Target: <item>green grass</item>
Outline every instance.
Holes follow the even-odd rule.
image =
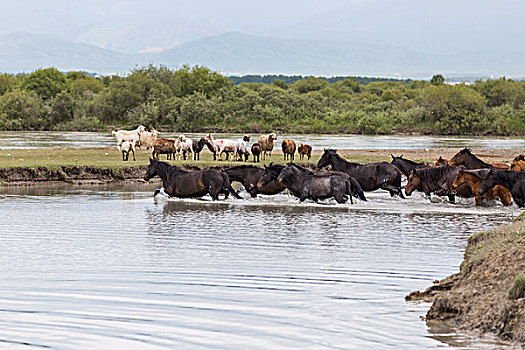
[[[468,270],[471,265],[486,258],[490,255],[506,249],[509,247],[522,242],[525,238],[525,220],[522,220],[521,214],[516,221],[511,224],[496,227],[486,231],[479,232],[469,237],[467,246],[465,252],[465,259],[461,267],[461,272],[464,273]]]
[[[56,169],[62,166],[91,166],[109,168],[120,168],[141,165],[148,165],[151,152],[139,149],[136,153],[136,161],[131,160],[126,162],[122,161],[122,154],[114,147],[86,148],[68,148],[56,147],[54,148],[30,149],[18,149],[0,150],[0,168],[17,167],[46,167],[50,169]],[[189,164],[202,167],[248,164],[253,164],[253,157],[246,163],[226,161],[214,161],[211,153],[206,150],[201,153],[199,161],[169,161],[170,164]],[[367,156],[351,157],[351,161],[355,162],[366,163],[382,161],[390,161],[390,157],[387,153],[385,156]],[[310,161],[305,160],[300,161],[296,155],[295,162],[299,164],[312,163],[316,165],[320,155],[313,155]],[[276,164],[285,164],[282,154],[272,154],[272,161]],[[261,161],[258,165],[269,164],[270,160]],[[166,161],[166,155],[161,155],[160,159]]]

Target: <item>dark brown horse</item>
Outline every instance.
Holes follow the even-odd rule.
[[[515,202],[520,208],[525,206],[525,172],[499,171],[491,170],[487,176],[484,180],[481,186],[479,193],[482,196],[495,186],[499,185],[509,189]]]
[[[278,194],[284,190],[287,187],[275,180],[271,181],[264,185],[259,187],[258,183],[265,172],[265,168],[261,168],[251,165],[241,165],[225,169],[224,171],[229,175],[231,181],[236,181],[240,182],[251,196],[251,197],[255,198],[257,194],[272,195]],[[280,166],[281,171],[285,166]]]
[[[449,164],[456,166],[462,165],[469,169],[493,168],[496,170],[505,170],[509,168],[506,164],[500,163],[492,164],[486,163],[479,158],[473,154],[469,148],[464,148],[453,156],[449,161]]]
[[[334,171],[341,171],[356,179],[364,191],[373,191],[379,189],[388,190],[391,196],[398,195],[402,198],[404,198],[401,188],[401,171],[394,165],[386,162],[363,164],[348,162],[336,153],[336,150],[329,149],[325,149],[324,153],[318,162],[317,167],[322,168],[330,165]]]
[[[432,193],[449,196],[449,202],[455,202],[455,193],[462,197],[470,197],[473,195],[467,185],[458,186],[455,190],[452,189],[452,185],[460,169],[459,167],[444,165],[442,166],[425,168],[421,169],[414,169],[410,174],[405,190],[406,195],[410,196],[415,190],[423,192],[428,196]]]
[[[452,184],[452,188],[455,189],[459,187],[465,183],[470,189],[475,198],[476,206],[481,206],[482,199],[486,199],[490,200],[495,199],[499,199],[504,206],[511,206],[511,194],[509,190],[503,186],[497,185],[487,192],[482,196],[478,193],[481,189],[482,184],[484,180],[484,176],[478,171],[472,171],[461,169],[460,170]]]
[[[172,197],[185,198],[190,198],[201,197],[209,193],[213,200],[217,200],[221,192],[227,198],[230,192],[235,198],[242,199],[231,186],[229,178],[227,174],[221,171],[214,169],[209,169],[192,172],[188,172],[164,162],[154,159],[150,159],[150,163],[144,178],[145,181],[149,181],[153,177],[158,175],[162,180],[165,193]]]

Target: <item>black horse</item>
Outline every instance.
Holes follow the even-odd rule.
[[[429,165],[422,163],[418,163],[414,161],[407,159],[403,158],[403,155],[396,157],[391,154],[392,159],[391,164],[395,165],[404,175],[408,178],[410,174],[413,169],[427,168],[430,166]]]
[[[525,206],[525,172],[499,171],[491,170],[483,182],[480,190],[478,195],[482,196],[491,189],[495,186],[498,185],[505,187],[511,192],[512,197],[514,201],[520,208]]]
[[[258,186],[258,183],[265,172],[265,169],[251,165],[241,165],[225,169],[224,171],[229,175],[231,181],[237,181],[241,183],[249,194],[254,198],[259,194],[270,195],[274,195],[283,191],[287,187],[276,180],[277,176],[272,180],[262,186]],[[281,170],[284,166],[270,166],[277,167]]]
[[[383,162],[366,164],[352,163],[347,161],[337,154],[335,150],[329,149],[325,149],[323,154],[318,162],[317,167],[322,168],[331,164],[333,170],[346,173],[356,179],[364,191],[373,191],[379,189],[388,190],[391,196],[398,195],[402,198],[404,198],[401,188],[401,172],[396,166],[387,162]]]
[[[219,194],[225,194],[226,199],[230,192],[235,198],[242,199],[231,186],[229,176],[224,172],[214,169],[209,169],[192,172],[188,172],[164,162],[154,159],[150,159],[150,163],[143,180],[148,181],[157,174],[162,180],[165,193],[172,197],[189,198],[201,197],[209,193],[213,200],[218,200]]]
[[[352,193],[351,184],[346,174],[331,172],[315,174],[310,171],[303,169],[292,164],[290,164],[282,170],[277,179],[277,180],[285,185],[289,189],[291,193],[300,198],[301,203],[308,198],[316,202],[321,199],[325,199],[333,197],[338,203],[345,203],[349,198],[353,204],[352,195],[348,196],[345,193]]]
[[[200,160],[200,153],[205,145],[206,145],[206,141],[204,138],[200,138],[198,141],[194,140],[192,141],[193,155],[193,160]],[[184,150],[183,153],[184,161],[186,158],[186,150]]]

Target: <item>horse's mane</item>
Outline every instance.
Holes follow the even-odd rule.
[[[188,173],[188,172],[174,165],[170,165],[169,163],[162,161],[154,159],[152,159],[153,163],[152,163],[156,168],[157,172],[161,171],[162,172],[166,175],[170,174],[174,172],[183,173]]]
[[[441,166],[433,167],[418,169],[413,170],[419,175],[422,184],[435,186],[436,184],[444,178],[451,168],[449,165],[443,165]]]
[[[251,169],[255,168],[260,169],[259,167],[252,165],[240,165],[236,166],[233,166],[226,169],[230,169],[234,170],[233,169],[237,170],[238,169]]]
[[[336,159],[347,163],[354,166],[361,165],[363,165],[362,164],[354,162],[350,162],[339,155],[336,151],[336,150],[329,149],[325,150],[325,151],[331,155],[333,155]]]
[[[426,165],[423,163],[419,163],[409,159],[404,158],[401,156],[399,157],[394,157],[394,159],[398,159],[406,162],[412,165]]]
[[[311,171],[298,165],[294,163],[288,163],[288,165],[294,166],[294,167],[303,172],[309,175],[313,175],[315,174]]]

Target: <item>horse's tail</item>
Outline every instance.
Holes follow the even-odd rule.
[[[234,198],[239,199],[243,199],[242,197],[238,195],[236,191],[232,188],[229,177],[230,176],[226,173],[221,171],[221,173],[223,177],[223,189],[224,191],[228,191]]]
[[[368,201],[367,200],[362,189],[360,185],[355,178],[351,177],[350,176],[347,182],[347,191],[349,195],[353,195],[354,197],[359,198],[364,201]]]

